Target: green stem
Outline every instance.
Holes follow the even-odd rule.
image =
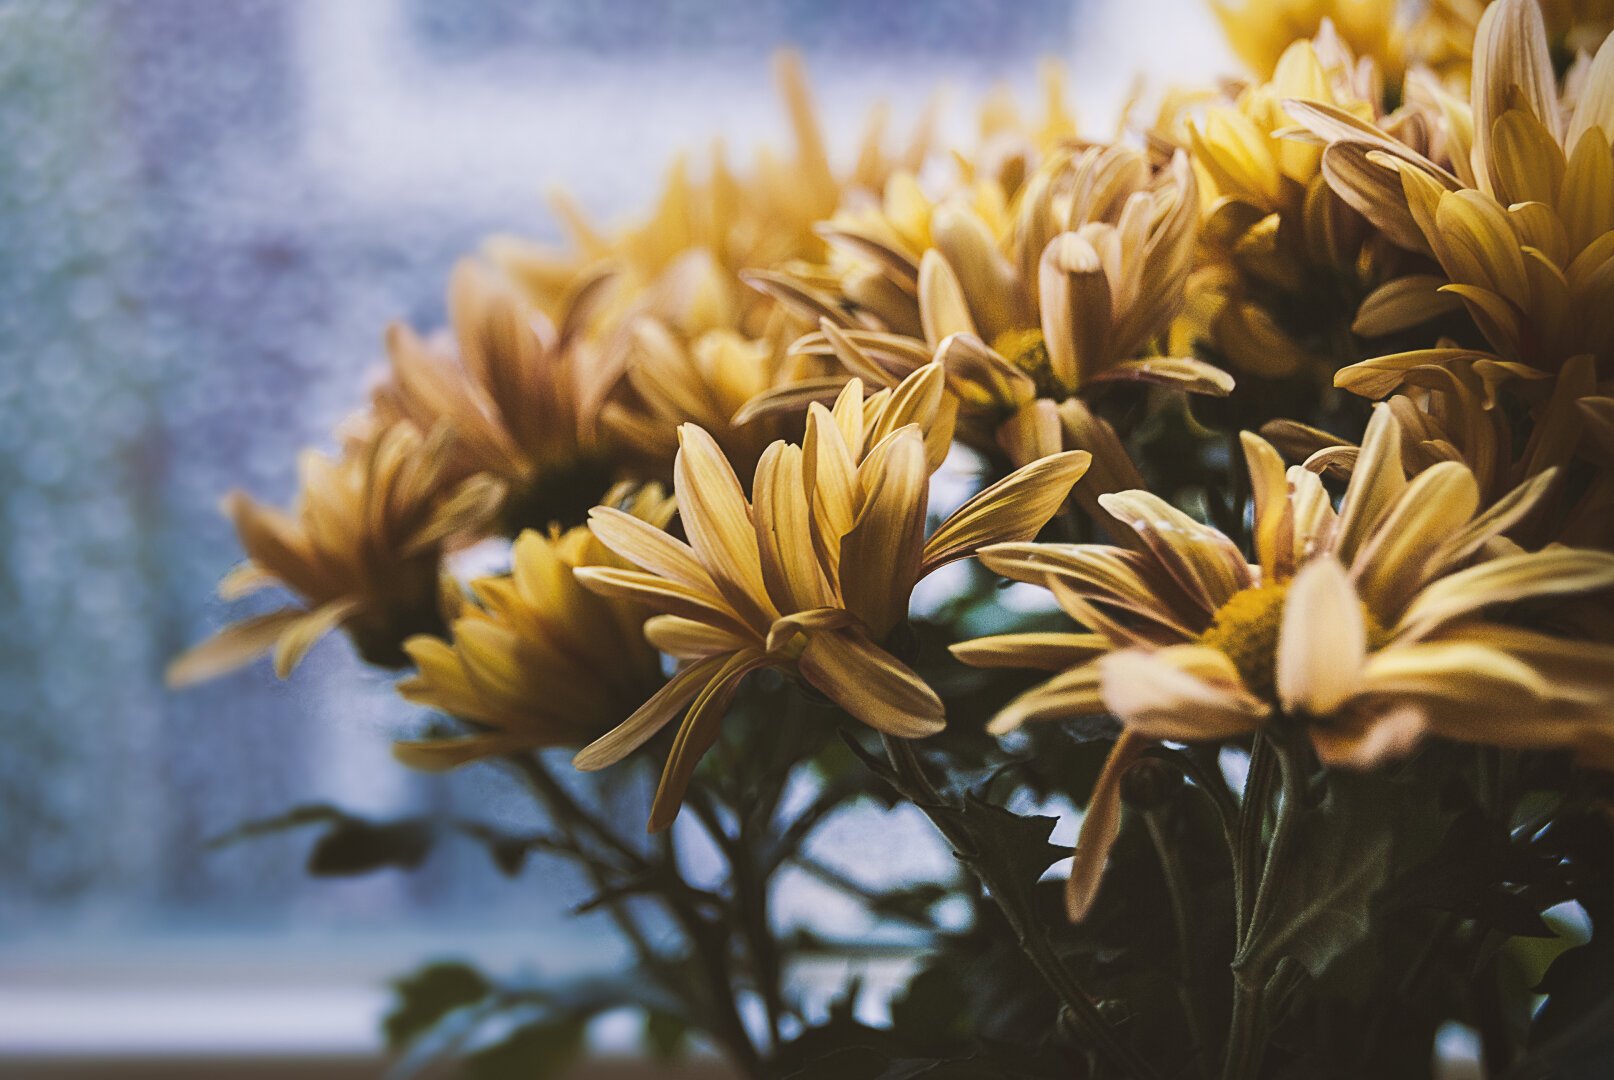
[[[1276,815],[1272,839],[1268,849],[1245,938],[1246,947],[1257,938],[1268,918],[1278,888],[1282,864],[1292,840],[1294,830],[1303,809],[1305,796],[1305,777],[1294,748],[1274,745],[1282,781],[1283,797]]]
[[[1009,882],[995,881],[991,866],[978,858],[979,848],[973,836],[933,809],[945,805],[908,741],[881,734],[900,792],[923,812],[954,849],[955,855],[976,874],[993,898],[1015,934],[1019,946],[1060,1001],[1069,1019],[1095,1052],[1131,1080],[1152,1080],[1156,1075],[1151,1065],[1117,1034],[1056,953],[1045,929],[1031,910],[1023,910],[1016,902],[1017,891]]]
[[[1254,885],[1260,873],[1264,825],[1270,797],[1274,765],[1274,752],[1267,736],[1259,731],[1253,735],[1243,799],[1239,815],[1235,863],[1234,867],[1237,923],[1236,945],[1239,951],[1243,951],[1252,921],[1255,898]]]
[[[1195,991],[1198,980],[1193,957],[1188,885],[1178,854],[1166,833],[1163,809],[1153,808],[1143,814],[1145,824],[1159,860],[1170,903],[1179,956],[1179,976],[1178,993],[1192,1043],[1197,1070],[1202,1075],[1207,1075],[1205,1029]]]

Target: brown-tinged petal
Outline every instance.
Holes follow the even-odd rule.
[[[1150,744],[1149,740],[1129,731],[1123,732],[1111,750],[1096,782],[1081,823],[1066,891],[1066,910],[1071,922],[1080,922],[1086,917],[1096,896],[1110,852],[1119,834],[1122,814],[1121,779]]]
[[[1243,688],[1236,669],[1223,653],[1205,646],[1181,645],[1158,650],[1126,649],[1108,654],[1095,662],[1100,672],[1103,704],[1128,728],[1148,738],[1187,741],[1205,741],[1229,738],[1256,730],[1269,712],[1268,707]]]
[[[169,664],[165,674],[165,682],[171,688],[181,688],[225,674],[249,663],[271,650],[282,634],[306,616],[307,611],[289,607],[230,624],[209,638],[187,650]]]
[[[741,655],[737,653],[709,657],[692,663],[681,669],[659,690],[622,723],[578,752],[573,759],[573,765],[581,771],[595,771],[619,762],[654,736]]]
[[[731,655],[699,691],[677,733],[652,803],[648,827],[650,833],[663,831],[676,818],[696,766],[718,737],[727,708],[744,677],[768,662],[759,652],[742,652]]]
[[[953,656],[965,664],[983,668],[1022,668],[1052,671],[1061,671],[1087,661],[1111,648],[1109,640],[1101,634],[1046,631],[1002,634],[956,643],[949,647]]]

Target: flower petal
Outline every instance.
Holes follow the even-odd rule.
[[[165,674],[166,686],[177,689],[220,676],[247,664],[271,650],[281,635],[307,615],[303,609],[289,607],[229,624],[211,637],[188,649],[169,664]]]
[[[756,537],[744,492],[727,459],[711,435],[697,425],[685,423],[678,428],[680,447],[674,464],[675,486],[683,523],[692,548],[725,598],[748,623],[761,629],[778,616],[764,583]]]
[[[811,634],[799,661],[802,677],[861,722],[885,734],[911,739],[924,738],[944,729],[944,706],[933,690],[908,667],[870,641],[860,630],[850,629]]]
[[[1426,587],[1409,606],[1398,629],[1400,636],[1411,638],[1426,636],[1432,629],[1490,605],[1544,597],[1614,589],[1614,554],[1581,549],[1552,548],[1541,551],[1504,556],[1444,577]]]
[[[1276,686],[1285,710],[1321,718],[1330,715],[1356,691],[1367,649],[1367,633],[1361,602],[1342,565],[1326,555],[1307,563],[1294,578],[1286,594],[1276,659]]]
[[[652,803],[647,831],[654,833],[666,829],[677,816],[695,768],[718,737],[727,708],[745,675],[767,663],[766,659],[758,652],[740,652],[730,656],[700,690],[677,733]]]
[[[1098,659],[1104,705],[1129,729],[1149,738],[1188,741],[1220,740],[1247,733],[1258,728],[1270,709],[1243,688],[1229,658],[1218,651],[1204,646],[1184,645],[1158,650],[1124,649]]]
[[[1066,890],[1066,910],[1071,922],[1081,922],[1088,913],[1096,896],[1109,855],[1119,834],[1122,814],[1121,779],[1152,741],[1130,731],[1124,731],[1113,746],[1098,777],[1083,816],[1074,853],[1071,873]]]
[[[1101,634],[1048,631],[1013,633],[980,638],[951,645],[949,650],[955,658],[971,666],[985,668],[1023,668],[1058,671],[1083,663],[1112,648],[1109,640]]]
[[[866,493],[855,524],[842,542],[839,576],[844,606],[859,616],[874,637],[882,637],[906,617],[910,595],[918,577],[928,496],[924,446],[918,427],[909,425],[875,446],[858,470],[859,487]]]
[[[1038,460],[1019,469],[972,497],[943,523],[926,543],[919,573],[921,577],[946,563],[973,555],[980,548],[988,544],[1031,540],[1066,501],[1071,489],[1089,467],[1092,455],[1084,451],[1068,451]]]
[[[582,771],[595,771],[619,762],[652,738],[720,674],[739,653],[709,657],[692,663],[678,671],[667,683],[623,722],[582,749],[573,758],[573,766]]]

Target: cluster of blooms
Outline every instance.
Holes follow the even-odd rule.
[[[1088,812],[1069,896],[1073,916],[1085,911],[1115,829],[1121,774],[1153,741],[1218,742],[1280,724],[1303,730],[1326,765],[1374,768],[1428,739],[1571,751],[1584,767],[1614,768],[1614,83],[1608,4],[1437,0],[1409,23],[1383,0],[1256,0],[1220,14],[1252,76],[1214,89],[1165,93],[1154,116],[1106,144],[1079,137],[1055,72],[1042,114],[1026,120],[1001,100],[983,109],[978,144],[938,156],[925,130],[892,154],[877,116],[847,172],[832,167],[796,66],[779,66],[795,147],[738,175],[717,154],[701,179],[677,164],[650,219],[611,233],[560,207],[574,242],[559,254],[505,237],[453,271],[448,333],[388,330],[389,373],[332,458],[307,456],[299,505],[289,516],[234,494],[227,503],[250,561],[225,579],[226,596],[278,584],[299,603],[231,626],[174,663],[178,683],[213,675],[270,650],[284,676],[324,632],[345,629],[366,661],[411,670],[400,692],[457,720],[458,732],[399,744],[402,760],[429,769],[532,748],[575,746],[580,769],[609,767],[678,719],[649,824],[665,828],[746,675],[772,667],[889,737],[920,739],[945,727],[945,704],[895,647],[915,585],[938,566],[972,556],[1000,576],[1046,588],[1075,625],[1069,632],[1014,633],[956,644],[963,664],[1051,672],[992,721],[999,735],[1028,722],[1108,713],[1122,729]],[[1246,469],[1220,493],[1249,547],[1152,491],[1139,433],[1164,414],[1214,442],[1193,414],[1232,416]],[[956,443],[1001,477],[929,530],[928,482]],[[510,572],[462,584],[447,574],[449,553],[495,535],[513,539]],[[1052,521],[1089,542],[1038,543]]]

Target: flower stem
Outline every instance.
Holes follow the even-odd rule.
[[[1154,1080],[1155,1070],[1114,1030],[1055,951],[1046,930],[1033,911],[1022,908],[1017,902],[1018,891],[1008,882],[996,880],[992,866],[978,858],[979,847],[974,837],[950,818],[933,812],[946,804],[925,771],[909,741],[881,735],[900,793],[916,805],[951,844],[957,857],[973,871],[992,896],[1016,936],[1017,943],[1062,1004],[1073,1025],[1087,1041],[1091,1049],[1131,1080]]]

